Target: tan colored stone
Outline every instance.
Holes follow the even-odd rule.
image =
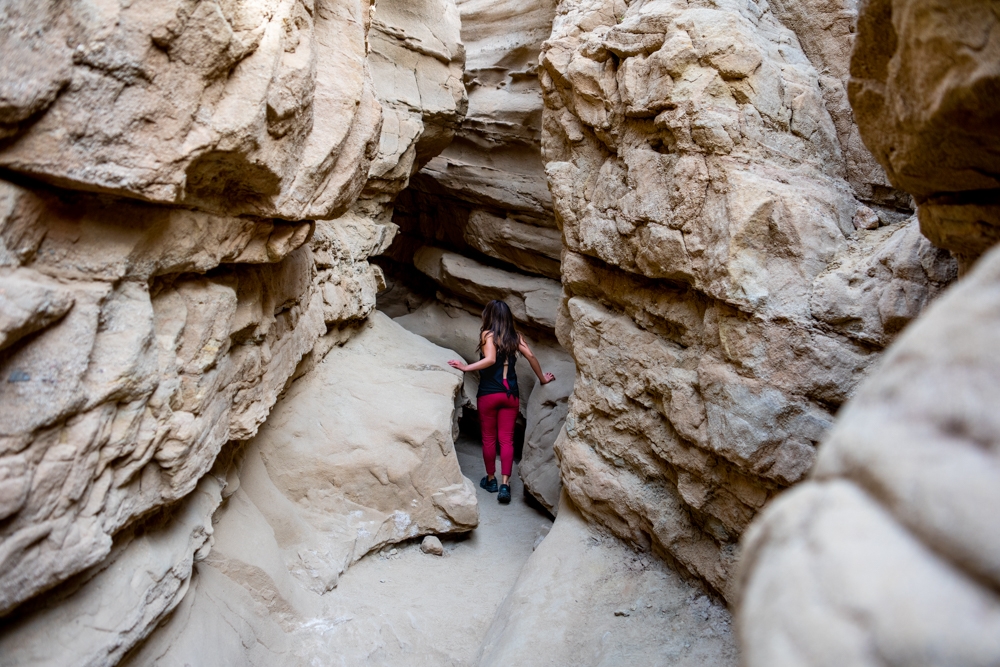
[[[678,574],[648,554],[633,551],[625,543],[589,525],[565,496],[553,527],[530,558],[496,616],[483,645],[477,664],[485,666],[520,664],[552,666],[574,664],[656,664],[664,659],[675,665],[735,665],[739,663],[728,610],[679,578]]]
[[[538,274],[558,280],[560,275],[559,263],[562,246],[561,235],[557,230],[525,224],[509,217],[501,218],[481,210],[475,210],[470,216],[464,232],[464,237],[467,243],[478,251],[511,264],[523,272]]]
[[[567,297],[558,312],[556,333],[577,364],[578,376],[557,452],[565,488],[584,514],[629,541],[651,547],[730,601],[739,537],[766,500],[807,474],[836,411],[867,373],[880,351],[955,276],[955,262],[920,238],[914,221],[904,225],[908,197],[887,186],[882,172],[860,144],[844,95],[851,41],[852,3],[663,2],[631,4],[609,1],[563,3],[541,55],[545,115],[542,141],[554,209],[563,233],[562,280]],[[857,230],[854,221],[871,213],[879,229]]]
[[[15,2],[4,45],[4,62],[36,62],[35,49],[45,47],[47,63],[37,69],[6,70],[0,99],[8,100],[4,133],[12,137],[0,156],[0,162],[7,168],[65,186],[121,194],[167,205],[183,204],[226,215],[253,214],[291,219],[330,218],[344,213],[362,189],[378,144],[381,115],[370,77],[364,66],[369,5],[359,0],[340,0],[317,10],[302,0],[243,0],[233,3],[173,1],[94,7],[75,6],[64,11],[52,3]]]
[[[555,314],[561,291],[558,283],[544,278],[526,276],[486,266],[469,258],[436,248],[424,247],[415,254],[414,261],[416,267],[450,292],[483,306],[493,299],[504,300],[510,307],[514,318],[522,323],[544,329],[553,330],[555,326]]]
[[[976,270],[927,310],[884,356],[879,369],[846,407],[822,449],[812,478],[771,505],[747,533],[740,580],[740,631],[749,665],[881,665],[905,662],[939,665],[986,664],[1000,656],[997,630],[1000,608],[993,591],[1000,579],[1000,565],[991,509],[998,502],[997,417],[991,387],[999,365],[996,318],[1000,278],[1000,255],[995,251],[983,258]]]

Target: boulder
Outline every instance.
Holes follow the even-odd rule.
[[[226,472],[228,498],[214,519],[214,545],[209,556],[197,565],[190,593],[167,623],[126,665],[169,665],[200,662],[207,649],[217,664],[300,665],[329,658],[328,624],[338,622],[322,596],[336,586],[340,573],[367,553],[417,536],[469,531],[478,524],[479,513],[474,486],[460,472],[452,438],[460,377],[445,362],[455,354],[408,332],[381,313],[374,313],[344,345],[333,348],[310,372],[291,384],[256,437],[238,452]]]
[[[931,666],[987,664],[1000,656],[1000,608],[994,592],[1000,581],[1000,561],[992,508],[999,502],[1000,470],[996,459],[998,422],[993,389],[1000,366],[997,314],[1000,310],[1000,252],[993,251],[960,283],[928,309],[896,342],[873,375],[845,408],[822,448],[810,480],[784,495],[767,508],[746,534],[740,573],[739,624],[747,665],[876,665],[920,661]]]

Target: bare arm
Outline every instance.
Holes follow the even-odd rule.
[[[466,364],[459,360],[451,360],[447,363],[453,367],[464,372],[476,371],[487,368],[496,362],[496,348],[494,344],[492,335],[488,333],[484,336],[483,345],[483,350],[484,358],[472,364]]]
[[[539,362],[528,346],[523,337],[519,337],[519,345],[518,350],[526,359],[539,380],[540,384],[546,384],[554,380],[555,376],[551,373],[543,373]]]

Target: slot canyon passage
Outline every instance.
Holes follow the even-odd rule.
[[[1000,4],[995,0],[6,0],[0,3],[0,666],[570,665],[919,666],[983,667],[1000,664],[1000,254],[1000,92]],[[482,489],[475,376],[448,367],[449,358],[476,361],[481,309],[492,299],[504,300],[552,382],[541,386],[523,358],[516,362],[521,396],[511,505]]]

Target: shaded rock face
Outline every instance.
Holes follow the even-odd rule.
[[[943,3],[914,1],[864,3],[852,65],[851,96],[864,138],[895,184],[910,191],[918,202],[921,228],[929,238],[953,250],[970,272],[895,342],[876,370],[847,405],[823,445],[810,479],[780,498],[761,515],[746,534],[739,580],[739,629],[747,665],[980,665],[1000,660],[998,587],[1000,570],[993,516],[1000,474],[997,462],[997,307],[1000,290],[1000,256],[995,248],[982,254],[996,239],[996,122],[1000,104],[995,94],[997,66],[995,28],[998,18],[985,3]]]
[[[225,495],[234,443],[252,438],[291,379],[312,371],[332,346],[344,343],[373,309],[384,276],[366,259],[385,250],[394,236],[390,204],[413,171],[445,145],[466,109],[457,9],[448,1],[382,3],[374,20],[368,2],[247,2],[139,2],[64,8],[58,3],[9,3],[3,9],[0,82],[1,163],[7,175],[0,185],[0,558],[1,654],[59,664],[114,664],[146,637],[186,594],[195,560],[212,548],[211,518]],[[475,523],[475,508],[455,467],[448,483],[422,476],[415,488],[434,485],[416,530],[466,529]],[[331,558],[333,575],[372,546],[410,534],[392,529]],[[95,624],[62,628],[56,643],[43,630],[76,615],[98,618]],[[417,445],[447,453],[450,435]]]
[[[1000,239],[1000,175],[998,106],[995,102],[1000,81],[1000,41],[995,30],[999,19],[990,3],[933,1],[907,2],[867,1],[858,28],[858,46],[851,64],[850,98],[866,143],[887,171],[892,184],[911,193],[918,203],[922,231],[937,245],[952,250],[964,264],[969,264]]]
[[[816,16],[810,3],[626,3],[562,2],[541,58],[545,105],[543,146],[554,209],[563,233],[562,281],[566,296],[557,318],[557,335],[576,362],[578,373],[564,433],[556,444],[564,485],[584,514],[628,540],[651,547],[729,601],[739,536],[768,498],[807,474],[837,411],[872,366],[880,351],[956,274],[955,260],[922,237],[909,210],[896,210],[908,197],[887,187],[879,169],[859,144],[844,99],[854,9],[850,2]]]

